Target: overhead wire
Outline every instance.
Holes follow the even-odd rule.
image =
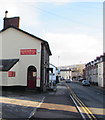
[[[93,27],[99,29],[102,27],[99,27],[92,25],[88,23],[85,23],[83,20],[82,22],[80,21],[74,20],[70,18],[60,15],[50,11],[40,8],[35,6],[36,7],[32,6],[35,8],[41,11],[42,12],[46,13],[53,16],[58,17],[61,19],[71,22],[70,21],[73,23],[80,24]]]

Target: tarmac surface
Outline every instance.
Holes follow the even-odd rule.
[[[69,95],[69,92],[64,83],[59,83],[57,86],[57,90],[55,91],[50,90],[45,93],[37,93],[33,91],[27,91],[21,90],[15,91],[11,90],[7,91],[4,90],[3,92],[2,99],[0,96],[0,104],[2,101],[2,118],[7,119],[5,120],[12,119],[19,119],[24,120],[29,119],[27,120],[36,119],[36,120],[43,119],[53,119],[53,118],[58,120],[59,119],[64,119],[62,120],[68,119],[68,120],[76,118],[82,120],[80,113],[79,113]]]
[[[35,111],[41,102],[42,100],[45,96],[45,94],[37,93],[33,91],[17,90],[7,89],[8,90],[3,90],[2,98],[1,96],[0,99],[0,103],[2,103],[1,106],[2,106],[1,110],[2,114],[2,118],[7,119],[5,120],[10,119],[21,119],[23,120],[31,117],[33,112],[34,111]]]
[[[56,92],[50,92],[45,98],[43,102],[40,106],[41,107],[37,108],[36,112],[34,114],[31,118],[32,120],[32,118],[36,119],[34,118],[40,119],[38,118],[52,119],[50,118],[59,119],[68,119],[68,120],[76,118],[79,119],[83,120],[82,119],[79,112],[77,110],[74,104],[69,95],[69,93],[66,87],[65,85],[64,87],[64,85],[60,83],[59,85],[58,83],[57,90]]]

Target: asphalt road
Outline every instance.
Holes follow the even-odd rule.
[[[88,86],[82,86],[81,82],[79,82],[75,81],[75,82],[68,83],[68,84],[70,87],[80,99],[89,109],[96,117],[97,118],[101,119],[105,119],[105,90],[101,89],[102,88],[96,87],[91,85],[90,87]]]
[[[2,118],[7,119],[18,119],[16,118],[20,119],[21,118],[22,120],[26,119],[25,120],[31,116],[33,115],[31,115],[36,109],[38,105],[39,107],[39,105],[44,97],[45,97],[45,94],[43,94],[37,93],[33,91],[29,91],[19,90],[17,91],[15,90],[10,89],[8,90],[1,91],[3,92],[2,97],[0,97],[0,103],[2,103],[2,107],[1,110],[2,114]]]
[[[63,81],[57,85],[57,91],[49,91],[45,93],[38,93],[31,91],[26,91],[22,90],[16,91],[11,90],[7,91],[3,91],[3,94],[2,99],[0,96],[0,103],[2,103],[2,110],[0,113],[2,112],[2,118],[8,119],[9,118],[14,118],[14,119],[18,118],[22,118],[22,120],[29,118],[32,119],[48,118],[48,119],[52,118],[63,119],[68,119],[68,120],[76,118],[82,120],[81,116],[71,98],[70,99],[70,95],[69,91],[66,86],[65,82]],[[105,115],[105,111],[102,110],[105,109],[105,104],[104,102],[105,98],[105,94],[103,90],[97,87],[92,86],[88,87],[82,86],[80,82],[70,82],[72,83],[67,83],[67,84],[74,92],[78,97],[89,109],[97,118],[103,118],[103,115]]]
[[[10,118],[10,119],[12,118],[17,119],[15,118],[20,118],[23,120],[28,118],[32,119],[46,118],[51,119],[49,118],[65,119],[65,118],[69,120],[75,118],[82,120],[80,113],[79,113],[69,95],[69,93],[67,87],[66,88],[65,83],[61,82],[63,83],[59,83],[57,87],[57,91],[49,91],[45,93],[35,93],[24,91],[20,90],[22,91],[3,91],[3,95],[1,99],[0,97],[0,102],[2,102],[2,118],[6,119]]]
[[[40,107],[38,108],[32,118],[33,120],[33,118],[40,119],[42,118],[45,119],[43,118],[47,119],[45,118],[50,119],[52,118],[57,119],[68,119],[68,120],[72,119],[76,119],[80,120],[78,119],[82,120],[80,113],[78,112],[74,104],[69,95],[69,92],[66,86],[65,87],[65,83],[61,82],[63,83],[59,83],[57,87],[57,91],[55,92],[51,92],[48,94],[47,95]]]

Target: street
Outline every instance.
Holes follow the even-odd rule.
[[[2,110],[1,108],[2,112],[1,110],[2,114],[2,118],[7,118],[5,119],[11,118],[15,119],[16,118],[22,118],[23,120],[27,118],[31,118],[29,117],[33,115],[31,115],[36,109],[38,107],[45,96],[44,94],[40,94],[33,91],[29,91],[21,90],[22,89],[18,90],[13,90],[13,92],[10,88],[9,90],[8,89],[4,90],[2,92],[2,97],[0,97],[0,102],[2,102]]]
[[[0,119],[5,120],[17,119],[21,120],[58,119],[69,120],[73,119],[82,120],[105,120],[105,49],[103,46],[103,40],[105,36],[104,32],[105,26],[104,22],[105,18],[105,1],[98,2],[89,0],[85,1],[85,0],[80,1],[76,0],[33,0],[29,2],[24,0],[20,1],[16,0],[9,0],[8,2],[5,0],[0,0],[0,46],[0,94]]]
[[[60,83],[59,85],[58,83],[57,90],[56,92],[50,92],[49,95],[47,95],[44,101],[41,105],[37,110],[33,117],[31,118],[55,118],[59,119],[62,118],[66,118],[70,119],[75,118],[80,119],[78,118],[82,119],[74,104],[69,95],[69,93],[65,85],[65,83]]]
[[[87,87],[89,86],[81,86],[83,85],[79,82],[71,82],[69,85],[71,88],[75,93],[81,100],[89,109],[96,117],[97,118],[103,118],[103,113],[104,115],[104,120],[105,118],[105,101],[104,103],[105,99],[105,90],[103,90],[97,87],[93,86]]]
[[[0,100],[0,104],[2,101],[2,118],[6,118],[4,119],[11,118],[33,119],[44,118],[55,118],[59,119],[62,118],[71,119],[76,118],[82,120],[82,118],[85,119],[90,117],[89,115],[91,114],[92,119],[100,118],[98,119],[100,119],[105,117],[105,112],[104,113],[103,108],[105,111],[104,99],[105,99],[105,95],[103,90],[98,88],[99,87],[89,86],[91,87],[83,86],[82,87],[81,82],[73,81],[70,83],[65,83],[65,81],[61,81],[57,86],[57,90],[55,91],[48,91],[45,93],[38,93],[31,91],[3,91],[2,99],[1,97]],[[81,106],[83,102],[83,105],[84,103],[85,107]],[[86,107],[88,111],[88,112],[85,111]],[[80,102],[81,100],[81,104],[79,104]]]

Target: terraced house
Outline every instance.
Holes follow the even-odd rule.
[[[4,27],[0,32],[0,43],[2,43],[2,52],[0,56],[0,86],[21,86],[34,89],[38,88],[41,90],[45,91],[48,85],[49,81],[49,57],[51,54],[50,48],[48,42],[27,32],[20,29],[19,26],[19,22],[20,18],[18,17],[9,18],[5,17],[4,20]]]
[[[104,54],[99,57],[98,57],[93,61],[90,62],[85,65],[85,78],[91,82],[91,83],[96,84],[101,87],[105,87],[105,52]]]

